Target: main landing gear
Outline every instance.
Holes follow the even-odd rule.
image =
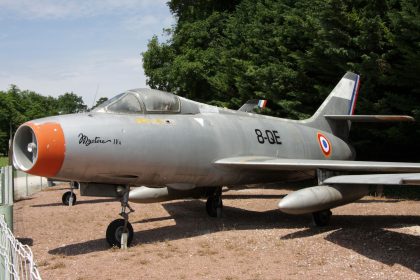
[[[222,215],[223,206],[222,197],[222,189],[223,188],[219,187],[208,197],[206,204],[206,208],[207,214],[211,217],[215,217],[220,218]]]
[[[312,213],[313,217],[313,220],[316,226],[321,226],[319,227],[327,226],[329,223],[332,213],[329,209],[325,210],[324,210]]]
[[[110,223],[106,231],[106,237],[107,241],[111,247],[115,246],[120,248],[125,249],[132,243],[133,237],[133,229],[132,225],[128,222],[128,217],[130,213],[135,211],[130,207],[128,203],[128,199],[130,187],[126,186],[121,190],[123,194],[121,200],[121,211],[120,215],[124,219],[117,219]],[[127,207],[129,211],[127,213]]]
[[[79,187],[77,182],[70,182],[70,191],[65,192],[62,197],[62,203],[67,206],[72,206],[76,204],[76,194],[74,193],[74,189],[80,188]]]

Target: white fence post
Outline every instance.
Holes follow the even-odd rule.
[[[1,168],[2,177],[1,183],[2,181],[1,188],[1,193],[2,195],[0,203],[0,215],[4,215],[4,219],[5,219],[11,231],[13,231],[13,170],[11,166]]]
[[[4,185],[5,185],[4,178],[4,174],[5,170],[2,166],[1,168],[0,177],[0,204],[3,204],[4,202],[4,195],[5,197],[4,188],[5,190]]]
[[[13,205],[14,201],[14,179],[13,168],[12,166],[8,166],[7,168],[8,170],[9,186],[8,184],[9,193],[7,204],[9,205]]]

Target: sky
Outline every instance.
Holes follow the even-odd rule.
[[[156,34],[162,42],[167,39],[163,34],[163,29],[171,27],[175,21],[166,4],[167,0],[4,0],[0,0],[0,91],[7,91],[12,83],[22,90],[31,90],[43,95],[58,96],[68,92],[72,92],[82,97],[86,105],[91,106],[101,97],[111,97],[129,89],[147,87],[140,54],[146,50],[148,41]]]

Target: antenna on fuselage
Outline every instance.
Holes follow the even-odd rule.
[[[97,84],[96,92],[95,93],[93,102],[91,107],[92,109],[95,105],[96,100],[98,91],[99,91],[99,84]]]

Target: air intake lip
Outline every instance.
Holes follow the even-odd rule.
[[[16,168],[34,175],[49,177],[54,177],[60,170],[64,160],[65,152],[65,140],[63,131],[61,125],[56,122],[51,122],[39,123],[29,122],[20,126],[16,132],[13,145],[13,153],[14,151],[13,161]]]
[[[16,132],[14,139],[13,146],[13,162],[16,168],[25,171],[32,169],[36,162],[38,157],[37,140],[34,130],[30,126],[26,125],[22,125]]]

